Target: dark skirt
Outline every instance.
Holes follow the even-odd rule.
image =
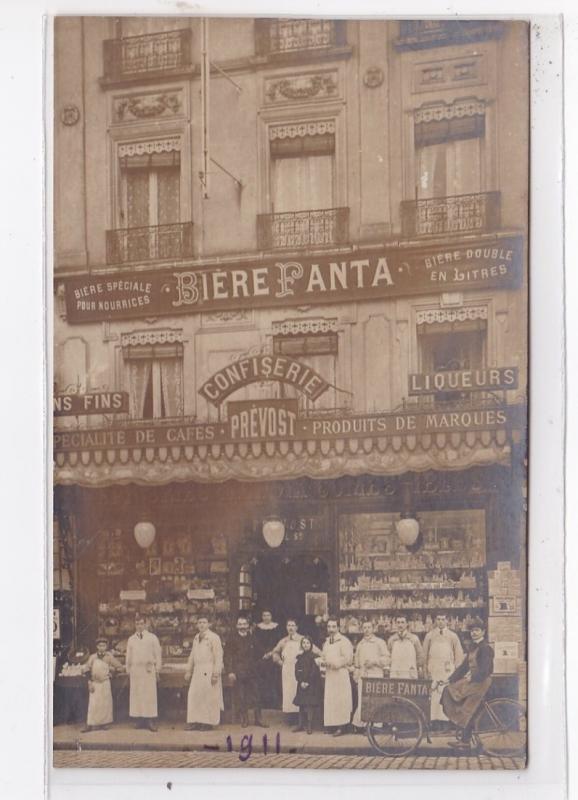
[[[449,720],[460,727],[465,727],[470,722],[484,698],[492,682],[490,676],[480,683],[474,683],[466,678],[462,678],[446,686],[443,691],[441,699],[442,708]]]
[[[321,705],[323,690],[320,672],[313,656],[310,653],[298,655],[295,667],[295,673],[297,681],[297,691],[293,703],[300,707],[305,706],[312,707]],[[303,688],[300,683],[308,683],[307,687]]]

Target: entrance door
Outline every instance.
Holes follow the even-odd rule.
[[[264,609],[268,609],[272,612],[274,620],[280,623],[283,629],[288,618],[295,618],[302,632],[307,632],[316,614],[306,614],[306,593],[328,593],[330,580],[328,561],[327,557],[313,555],[273,553],[266,553],[259,557],[253,572],[253,599],[256,620],[260,618],[260,612]]]

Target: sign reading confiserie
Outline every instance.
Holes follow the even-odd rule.
[[[475,289],[513,289],[519,286],[522,275],[523,237],[511,236],[492,241],[474,241],[463,245],[441,246],[383,248],[339,255],[298,257],[286,261],[281,258],[231,265],[195,264],[185,269],[144,272],[129,277],[123,273],[71,278],[64,281],[68,322],[78,323],[236,309],[340,302],[429,293],[437,293]]]

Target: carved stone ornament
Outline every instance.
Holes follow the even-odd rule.
[[[177,115],[181,109],[182,105],[179,93],[162,93],[153,95],[124,97],[116,100],[114,106],[114,119],[118,122],[125,121],[131,118],[140,120],[158,117],[169,114]]]
[[[79,122],[80,118],[80,110],[76,105],[70,104],[64,106],[61,111],[61,121],[64,125],[69,126],[75,125]]]
[[[377,88],[383,84],[384,80],[384,72],[379,66],[373,66],[368,68],[365,72],[363,79],[364,85],[368,88]]]
[[[337,93],[338,88],[335,74],[321,74],[289,77],[268,81],[266,91],[266,98],[269,103],[281,102],[285,100],[294,101],[305,101],[315,99],[319,100],[328,97],[334,97]]]

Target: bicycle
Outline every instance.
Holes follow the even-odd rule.
[[[429,709],[431,695],[433,688],[430,681],[412,680],[363,679],[362,702],[372,695],[370,703],[365,706],[370,709],[367,720],[366,734],[373,749],[383,755],[395,757],[407,756],[415,751],[424,737],[431,743]],[[490,700],[484,699],[475,713],[472,745],[477,744],[483,753],[490,756],[516,757],[525,754],[527,733],[526,712],[522,704],[508,698],[498,697]],[[375,690],[379,684],[387,691],[367,691],[372,683]],[[382,704],[377,705],[374,701],[378,694],[384,695]],[[415,701],[401,695],[414,693]]]

